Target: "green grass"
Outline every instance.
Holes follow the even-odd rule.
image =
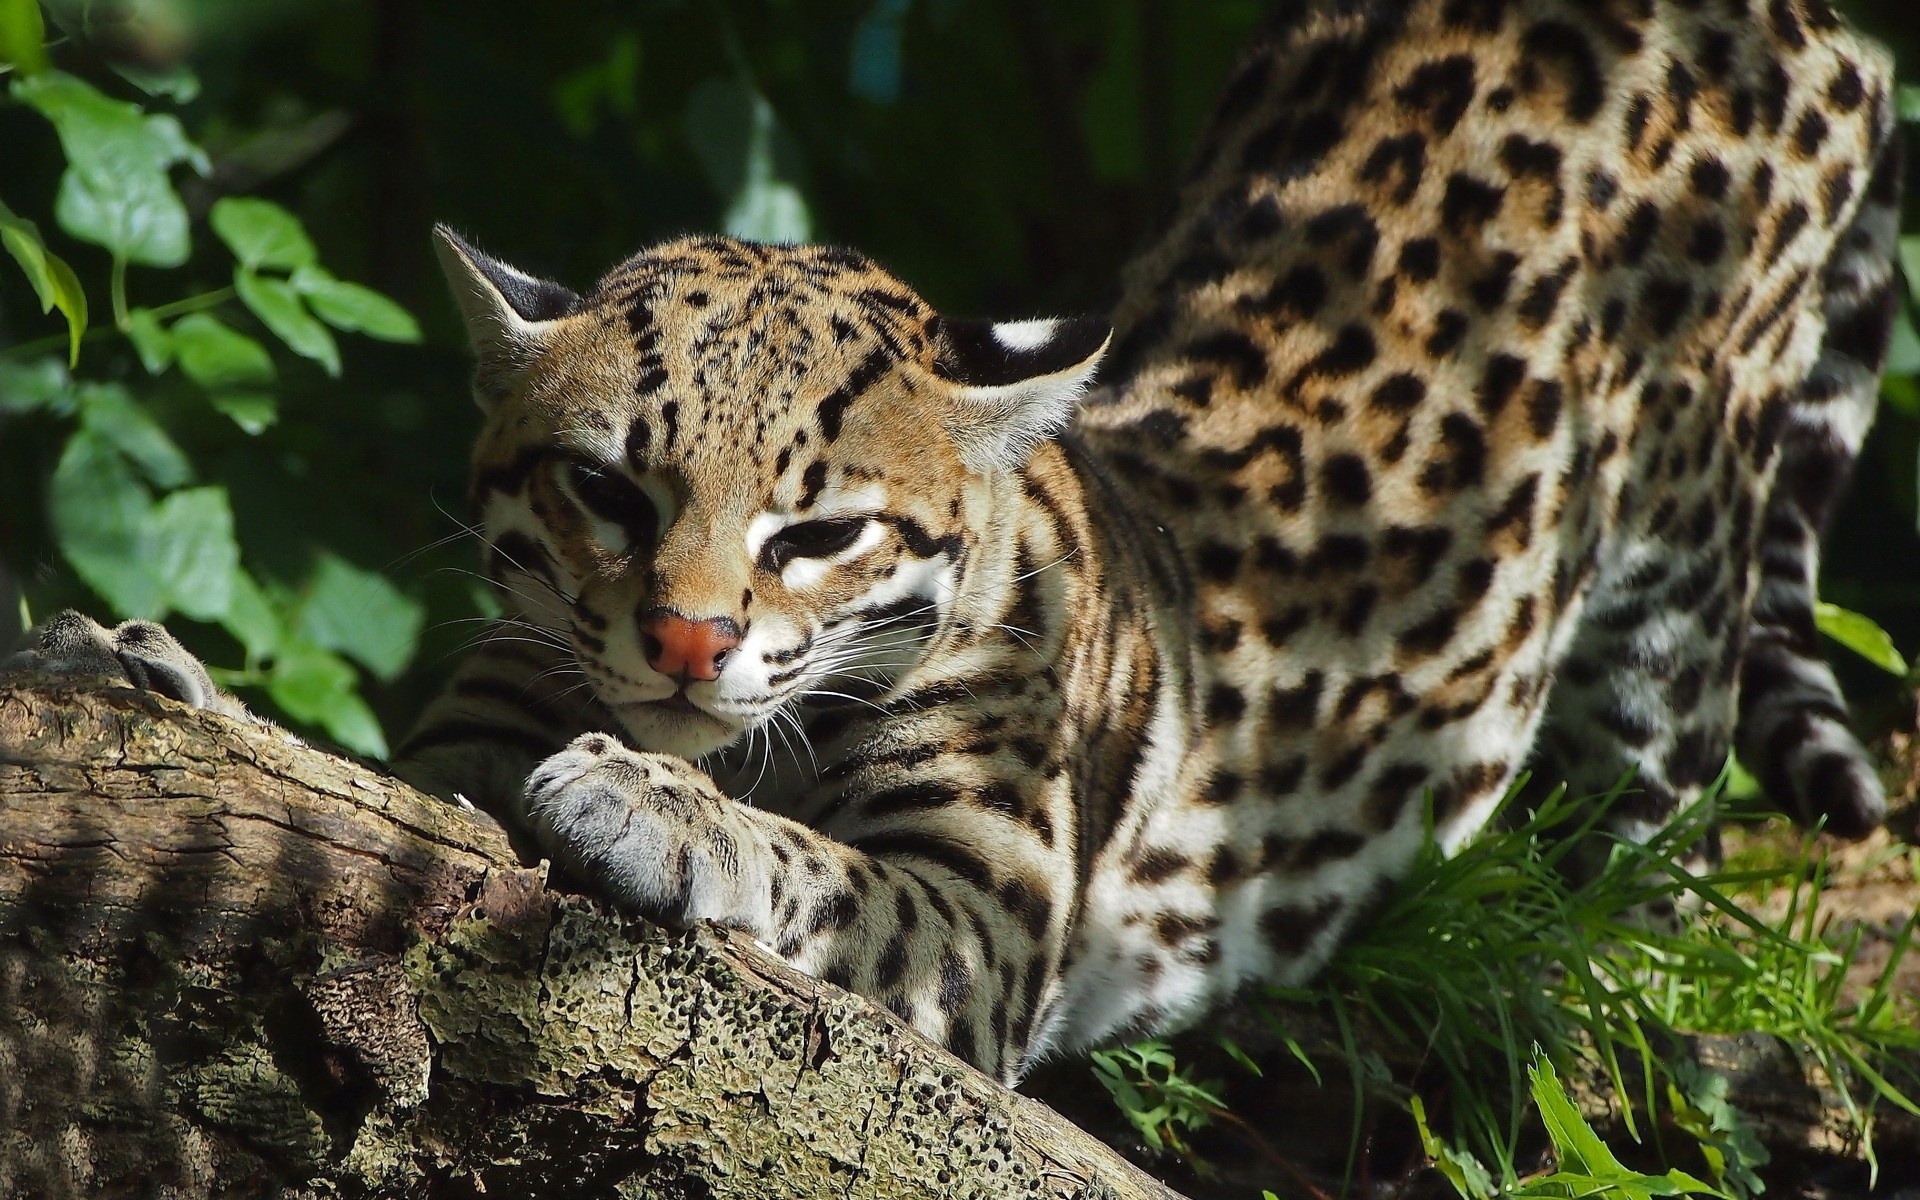
[[[1734,867],[1695,879],[1672,865],[1705,830],[1705,804],[1646,847],[1619,845],[1596,878],[1570,887],[1556,868],[1569,849],[1568,825],[1598,806],[1569,804],[1557,794],[1524,819],[1490,831],[1450,858],[1430,842],[1380,916],[1341,951],[1313,987],[1274,991],[1275,1000],[1319,1007],[1343,1033],[1357,1101],[1385,1067],[1360,1052],[1352,1031],[1361,1024],[1438,1070],[1450,1102],[1437,1134],[1420,1113],[1423,1132],[1452,1156],[1440,1165],[1464,1195],[1659,1195],[1658,1183],[1585,1184],[1571,1191],[1537,1190],[1542,1178],[1524,1179],[1515,1164],[1528,1121],[1541,1121],[1542,1072],[1597,1065],[1636,1139],[1663,1124],[1697,1140],[1719,1194],[1753,1195],[1765,1154],[1724,1099],[1724,1083],[1658,1051],[1670,1034],[1774,1033],[1821,1066],[1847,1093],[1846,1103],[1871,1160],[1870,1109],[1881,1102],[1919,1113],[1920,1080],[1887,1074],[1888,1052],[1920,1049],[1920,1012],[1892,988],[1899,953],[1866,994],[1848,1000],[1841,992],[1861,935],[1830,934],[1815,921],[1824,872],[1803,876],[1799,861]],[[1163,1043],[1149,1043],[1098,1063],[1102,1081],[1148,1140],[1182,1150],[1185,1134],[1218,1114],[1211,1090],[1184,1077]],[[1620,914],[1665,900],[1692,914],[1677,932],[1651,929]],[[1762,921],[1737,897],[1791,882],[1785,918]],[[1476,1164],[1481,1177],[1447,1170],[1447,1162]],[[1556,1134],[1563,1173],[1568,1152]],[[1900,949],[1915,939],[1909,922]]]

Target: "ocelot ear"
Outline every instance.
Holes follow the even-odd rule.
[[[475,396],[483,409],[489,408],[511,376],[526,367],[545,345],[556,322],[580,309],[581,298],[562,285],[535,278],[479,251],[442,223],[433,229],[436,253],[466,325],[477,362]]]
[[[939,348],[934,370],[955,385],[956,409],[948,424],[966,464],[979,472],[1018,469],[1039,443],[1059,433],[1070,420],[1079,397],[1087,389],[1111,337],[1111,327],[1101,318],[1085,317],[996,322],[935,318],[934,342]]]

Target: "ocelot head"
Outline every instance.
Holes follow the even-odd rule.
[[[627,260],[584,297],[487,257],[442,227],[436,244],[478,358],[474,391],[486,419],[473,458],[472,500],[487,544],[487,572],[504,590],[511,617],[565,640],[593,689],[642,748],[693,757],[717,751],[791,704],[869,702],[895,686],[942,626],[988,514],[994,477],[1019,469],[1037,444],[1063,429],[1104,348],[1109,330],[1100,320],[964,321],[941,318],[913,291],[863,256],[840,248],[767,246],[716,237],[673,241]]]

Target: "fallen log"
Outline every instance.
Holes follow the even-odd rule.
[[[864,1001],[791,971],[743,939],[706,927],[676,936],[547,889],[487,817],[423,796],[377,771],[263,730],[123,688],[85,689],[46,681],[0,689],[0,1197],[319,1195],[388,1196],[990,1196],[1164,1198],[1174,1194],[1045,1107],[997,1086]]]
[[[130,690],[29,677],[0,688],[0,1197],[274,1195],[596,1197],[1016,1196],[1171,1200],[1179,1195],[1093,1137],[1095,1133],[1162,1173],[1180,1165],[1146,1154],[1080,1062],[1052,1066],[1030,1088],[1056,1107],[1002,1089],[860,998],[795,973],[742,937],[708,927],[674,935],[547,887],[487,816],[424,796],[370,766],[298,744],[282,734]],[[1228,1120],[1202,1143],[1224,1173],[1177,1178],[1193,1195],[1333,1191],[1344,1174],[1351,1108],[1340,1070],[1325,1072],[1326,1086],[1279,1068],[1230,1083]],[[1776,1041],[1696,1038],[1682,1050],[1723,1071],[1782,1168],[1774,1196],[1843,1171],[1864,1178],[1858,1136],[1833,1085]],[[1391,1118],[1367,1118],[1372,1179],[1435,1185]],[[1920,1119],[1883,1110],[1876,1131],[1889,1186],[1920,1167]],[[1294,1011],[1286,1023],[1307,1051],[1332,1061],[1340,1040],[1319,1015]],[[1256,1021],[1229,1021],[1237,1040],[1274,1065],[1292,1058]],[[1181,1044],[1198,1072],[1234,1077],[1204,1033]],[[1604,1092],[1589,1088],[1585,1104],[1603,1124],[1612,1118]],[[1420,1065],[1388,1053],[1384,1062],[1404,1082]]]

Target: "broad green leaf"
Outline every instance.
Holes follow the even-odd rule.
[[[260,275],[245,267],[235,269],[235,285],[239,296],[252,312],[293,351],[319,363],[330,376],[338,377],[341,369],[339,350],[330,331],[310,314],[292,284],[282,279]]]
[[[1909,287],[1910,293],[1916,304],[1920,304],[1920,233],[1900,237],[1898,245],[1899,257]]]
[[[48,67],[45,49],[44,23],[37,0],[0,0],[0,65],[9,66],[24,76],[37,74]]]
[[[109,98],[73,76],[52,70],[13,82],[13,97],[41,112],[54,124],[69,162],[56,196],[55,215],[62,228],[75,237],[107,248],[118,258],[143,265],[171,267],[184,263],[191,248],[187,213],[168,177],[168,169],[182,160],[204,165],[204,157],[186,138],[178,122],[169,116],[148,116],[137,106]]]
[[[277,203],[253,197],[228,197],[215,202],[208,217],[214,230],[246,268],[272,267],[290,271],[314,263],[317,257],[315,249],[298,218]]]
[[[703,83],[690,97],[686,117],[686,132],[711,181],[727,203],[721,224],[733,236],[768,242],[805,241],[811,234],[811,218],[805,200],[791,180],[797,172],[796,156],[779,128],[776,114],[767,99],[743,80],[723,76]]]
[[[1815,606],[1816,625],[1822,633],[1879,667],[1897,676],[1905,676],[1908,665],[1888,634],[1870,618],[1821,600]]]
[[[231,419],[247,434],[257,436],[276,423],[278,418],[277,399],[270,393],[247,390],[213,392],[207,397],[210,405]]]
[[[1625,1173],[1625,1169],[1586,1122],[1565,1091],[1551,1062],[1540,1056],[1529,1068],[1531,1091],[1545,1127],[1559,1156],[1562,1169],[1576,1173]]]
[[[261,587],[245,569],[236,569],[230,582],[229,604],[220,619],[222,625],[245,649],[250,659],[266,659],[275,655],[286,638],[285,626]]]
[[[135,308],[130,312],[126,332],[137,352],[145,369],[151,374],[157,375],[166,370],[174,361],[174,345],[170,333],[162,327],[151,309]]]
[[[384,758],[388,749],[377,721],[355,692],[356,677],[350,665],[327,650],[296,639],[283,647],[275,660],[266,689],[275,702],[296,720],[319,726],[341,744],[359,752]]]
[[[79,576],[105,600],[116,616],[160,619],[167,614],[166,586],[146,564],[144,538],[153,501],[124,455],[96,432],[82,427],[69,440],[50,482],[49,514],[56,544]]]
[[[275,376],[271,357],[257,341],[233,330],[208,313],[194,313],[177,320],[170,329],[181,368],[190,378],[208,390],[255,386],[271,382]]]
[[[416,650],[424,619],[424,607],[380,576],[330,554],[323,554],[292,616],[295,633],[317,645],[349,655],[386,681],[394,678],[405,668]]]
[[[1904,84],[1897,88],[1897,103],[1900,118],[1905,121],[1920,121],[1920,85]]]
[[[162,489],[170,489],[187,483],[193,475],[191,463],[159,424],[145,411],[125,388],[117,384],[85,383],[75,389],[83,426],[114,446],[141,468],[150,481]]]
[[[400,305],[371,288],[337,279],[320,267],[303,267],[293,273],[291,283],[306,299],[314,314],[343,332],[360,332],[381,340],[410,343],[420,341],[420,330],[414,318]]]
[[[1920,417],[1920,380],[1911,375],[1901,375],[1889,373],[1882,377],[1880,392],[1881,400],[1890,407],[1910,417]]]
[[[77,365],[80,343],[88,322],[88,307],[84,290],[70,265],[46,248],[35,223],[17,215],[0,202],[0,241],[26,274],[45,312],[58,308],[66,322],[69,334],[69,365]]]
[[[1444,1143],[1430,1129],[1422,1098],[1417,1094],[1409,1097],[1409,1103],[1423,1149],[1433,1164],[1465,1200],[1483,1200],[1496,1194],[1490,1173],[1474,1156]]]
[[[201,84],[197,75],[188,67],[178,64],[158,69],[153,69],[117,62],[109,65],[115,73],[150,96],[165,97],[179,104],[189,104],[200,94]]]
[[[1920,372],[1920,333],[1916,333],[1911,321],[1904,310],[1897,313],[1894,320],[1883,369],[1888,377],[1909,376]]]
[[[74,402],[70,380],[66,367],[56,358],[44,357],[16,363],[0,357],[0,413],[22,413],[46,408],[61,416],[72,409]]]
[[[178,491],[166,496],[155,508],[147,524],[144,542],[147,561],[165,588],[171,607],[197,620],[215,621],[226,613],[232,593],[232,582],[239,565],[239,552],[234,537],[233,517],[225,488],[210,486]]]

